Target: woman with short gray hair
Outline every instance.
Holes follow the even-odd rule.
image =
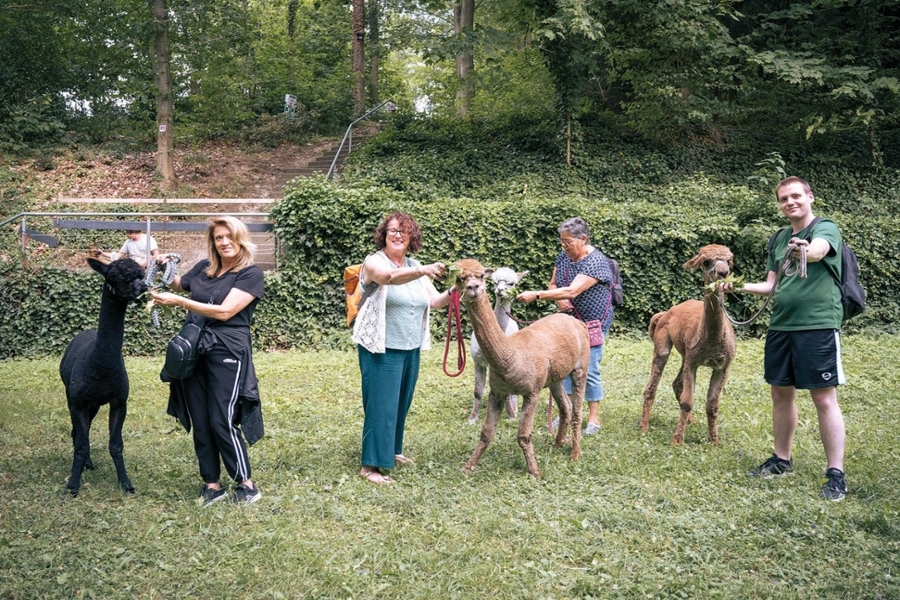
[[[614,317],[612,302],[612,271],[607,257],[590,243],[590,228],[583,219],[576,217],[565,221],[558,228],[562,250],[557,257],[548,289],[540,291],[526,291],[519,294],[516,299],[527,303],[536,300],[552,300],[557,302],[559,309],[586,323],[590,329],[592,325],[597,325],[603,333],[592,342],[591,356],[585,393],[585,400],[590,408],[584,435],[595,435],[600,431],[599,412],[599,402],[603,397],[603,393],[600,369],[605,339]],[[567,378],[564,383],[566,392],[571,395],[572,391],[571,379]]]

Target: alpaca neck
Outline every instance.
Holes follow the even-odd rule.
[[[703,304],[704,302],[704,315],[703,322],[701,326],[703,331],[708,335],[718,336],[718,332],[723,330],[727,321],[718,299],[718,291],[704,291]]]
[[[499,325],[498,320],[486,296],[483,293],[466,303],[467,311],[471,320],[473,329],[481,351],[488,363],[492,365],[502,365],[509,364],[513,357],[513,353],[508,344],[508,339],[504,329]]]
[[[104,286],[101,302],[100,313],[97,331],[97,342],[92,349],[92,353],[95,358],[109,356],[120,357],[122,353],[124,333],[124,322],[128,302],[116,296]]]
[[[512,298],[501,297],[499,294],[495,302],[494,313],[495,318],[501,330],[505,333],[509,323]]]

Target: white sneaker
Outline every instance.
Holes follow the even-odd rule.
[[[597,434],[601,431],[601,426],[590,423],[589,422],[583,431],[583,435],[588,436],[592,436]]]

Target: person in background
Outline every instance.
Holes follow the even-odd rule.
[[[614,318],[611,284],[613,275],[607,258],[600,250],[590,244],[590,229],[583,219],[576,217],[566,220],[558,229],[562,250],[557,257],[548,289],[539,291],[525,291],[517,295],[517,299],[527,303],[537,300],[556,300],[560,310],[571,314],[582,321],[600,320],[605,339]],[[588,419],[583,433],[587,436],[596,435],[601,429],[599,418],[599,403],[603,396],[600,365],[603,355],[604,344],[592,347],[585,396],[589,409]],[[572,394],[572,379],[567,377],[564,382],[566,393]]]
[[[407,255],[422,249],[422,236],[416,221],[408,214],[396,212],[384,218],[374,231],[376,252],[367,256],[360,272],[360,285],[371,294],[362,306],[354,324],[353,339],[358,348],[364,417],[360,476],[373,484],[389,484],[394,482],[382,469],[394,469],[395,463],[412,464],[412,460],[403,454],[404,431],[418,376],[421,350],[430,348],[429,309],[447,307],[450,291],[439,293],[431,280],[444,274],[444,265],[439,262],[423,265]],[[376,286],[372,293],[369,286]]]
[[[257,380],[252,359],[250,326],[253,313],[264,292],[263,271],[253,263],[255,248],[246,225],[234,217],[225,216],[214,218],[205,232],[209,258],[200,261],[184,275],[175,278],[170,288],[190,293],[189,298],[174,293],[150,291],[154,301],[163,306],[180,306],[188,311],[187,322],[196,322],[199,317],[204,317],[203,332],[200,343],[200,355],[194,372],[188,379],[171,381],[168,414],[177,417],[189,432],[192,426],[194,446],[204,484],[200,491],[200,502],[206,507],[225,498],[227,493],[220,483],[221,460],[235,485],[232,497],[234,503],[253,503],[261,498],[261,492],[251,479],[251,467],[244,439],[251,445],[263,436],[263,430]]]
[[[808,390],[817,412],[819,429],[827,461],[826,480],[818,495],[825,500],[840,501],[846,496],[847,488],[843,466],[845,442],[845,426],[837,395],[837,386],[846,383],[841,356],[840,330],[843,314],[841,293],[829,271],[840,274],[842,237],[837,226],[829,220],[820,220],[807,232],[815,216],[812,211],[814,196],[809,183],[800,177],[792,176],[782,180],[776,188],[775,193],[780,209],[790,222],[791,233],[777,236],[773,251],[767,257],[767,281],[745,284],[741,289],[727,283],[722,289],[767,296],[774,288],[773,307],[766,338],[764,358],[764,378],[771,387],[773,410],[774,454],[747,476],[767,478],[793,474],[792,449],[793,437],[798,425],[797,390]],[[790,246],[798,259],[799,246],[806,246],[807,276],[779,276],[779,269]]]
[[[146,234],[139,230],[126,230],[126,240],[119,251],[103,252],[99,253],[112,261],[125,257],[131,258],[137,262],[142,268],[147,268],[148,264],[148,239]],[[155,259],[158,254],[158,246],[156,241],[151,235],[149,238],[149,257]]]

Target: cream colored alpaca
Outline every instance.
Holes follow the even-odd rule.
[[[490,275],[494,285],[495,302],[494,307],[494,315],[501,329],[508,335],[519,330],[518,324],[511,316],[511,304],[515,297],[513,292],[515,287],[528,271],[517,273],[512,269],[507,267],[499,267]],[[475,376],[472,408],[469,418],[469,422],[472,426],[477,423],[479,413],[483,398],[487,375],[488,365],[482,354],[476,338],[473,331],[470,344]],[[516,396],[507,396],[506,403],[507,416],[511,419],[515,419],[517,415]]]
[[[541,390],[549,387],[559,409],[560,423],[555,442],[557,448],[565,442],[567,425],[572,427],[572,460],[580,459],[581,417],[590,353],[587,329],[581,321],[564,314],[556,314],[540,319],[526,328],[507,336],[497,322],[485,289],[485,277],[493,272],[472,258],[458,261],[456,286],[467,312],[482,353],[488,364],[489,398],[487,415],[476,447],[462,470],[472,472],[495,434],[505,400],[510,395],[518,395],[524,399],[519,414],[517,441],[524,454],[528,472],[535,477],[541,476],[532,445],[532,428]],[[573,400],[569,400],[562,383],[571,374],[573,382]]]
[[[704,301],[688,300],[652,317],[648,332],[654,343],[654,355],[649,379],[643,394],[643,414],[640,426],[641,431],[648,431],[650,414],[660,379],[667,362],[673,345],[682,357],[682,365],[673,383],[673,390],[681,408],[679,421],[671,441],[673,445],[683,444],[686,424],[693,421],[692,414],[697,367],[702,366],[713,368],[707,393],[706,406],[709,440],[714,444],[718,444],[717,420],[720,395],[728,376],[730,365],[736,353],[736,344],[732,325],[725,315],[716,293],[707,287],[710,283],[727,277],[733,265],[733,254],[727,247],[719,245],[707,245],[683,265],[687,269],[701,269],[704,281]]]

